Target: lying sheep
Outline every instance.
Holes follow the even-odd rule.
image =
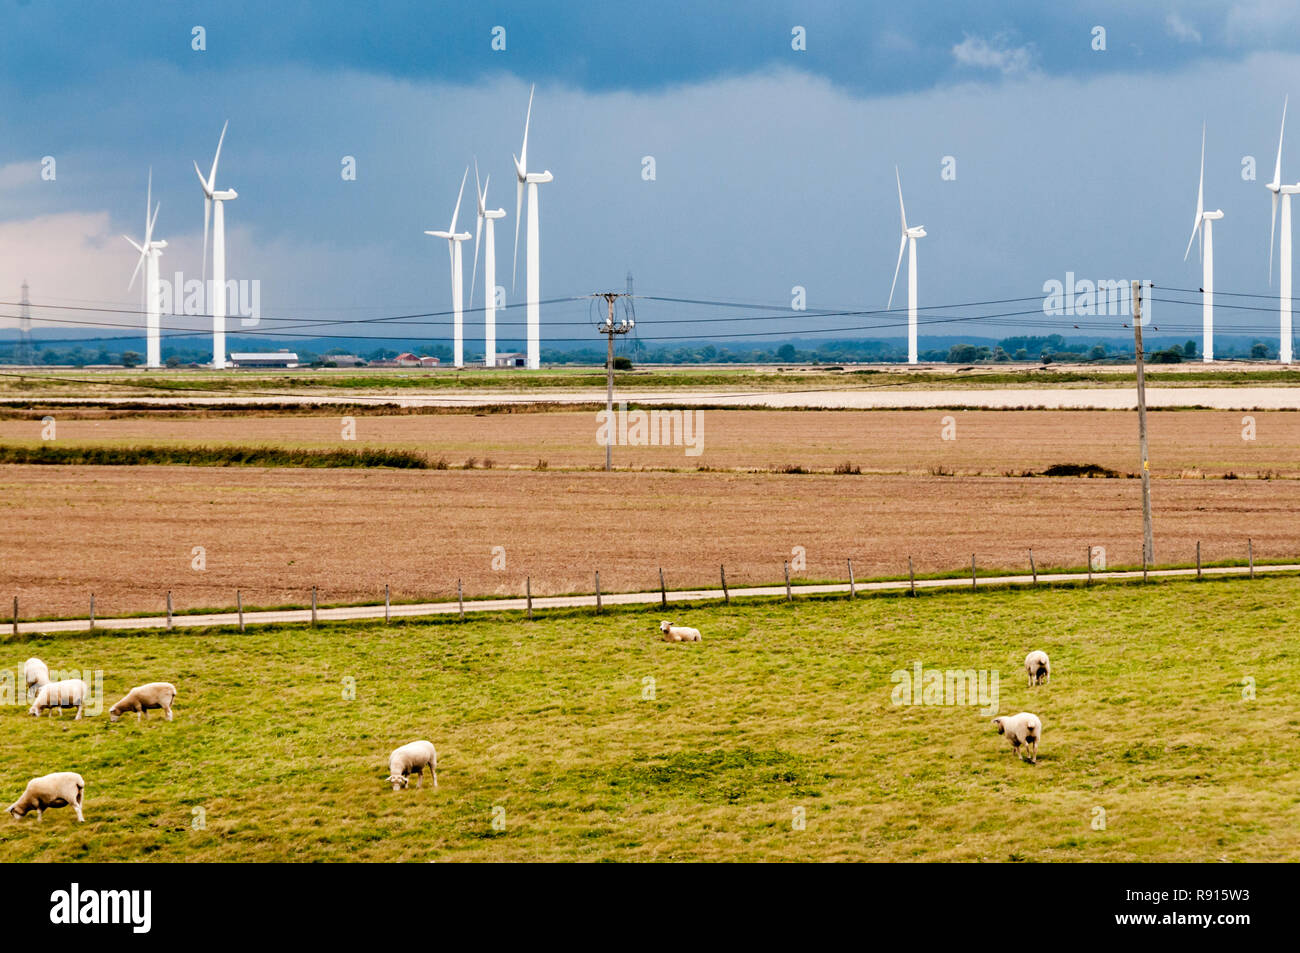
[[[675,626],[671,621],[661,621],[660,629],[664,636],[664,641],[671,642],[702,642],[702,636],[697,628]]]
[[[390,775],[386,780],[391,784],[394,791],[408,787],[410,772],[417,774],[417,789],[422,787],[423,769],[428,766],[435,788],[438,786],[437,773],[437,753],[433,744],[425,740],[420,740],[398,747],[390,754],[389,763]]]
[[[151,709],[162,709],[168,722],[173,720],[172,706],[177,690],[173,684],[164,682],[154,682],[132,688],[129,693],[110,708],[110,722],[117,722],[123,713],[133,710],[137,715],[137,723],[143,717],[147,717],[147,711]]]
[[[57,772],[29,780],[21,797],[6,809],[16,821],[34,809],[41,820],[45,809],[73,805],[78,822],[84,821],[82,810],[85,783],[81,775],[73,772]]]
[[[70,679],[57,682],[48,682],[40,688],[28,713],[38,717],[44,709],[55,709],[61,718],[61,711],[63,707],[77,708],[76,720],[82,719],[82,710],[88,694],[88,687],[82,679]]]
[[[1050,678],[1050,661],[1048,655],[1039,649],[1029,653],[1025,659],[1025,667],[1028,678],[1028,683],[1030,687],[1048,682]]]
[[[50,678],[48,666],[40,658],[32,657],[25,662],[23,667],[27,690],[27,697],[31,697],[33,686],[37,689],[50,682]]]
[[[1023,743],[1029,756],[1027,760],[1033,764],[1037,763],[1036,754],[1037,744],[1042,734],[1042,726],[1038,715],[1026,712],[1022,712],[1012,716],[1000,716],[992,720],[999,734],[1006,734],[1014,750],[1020,757],[1024,757],[1020,750]]]

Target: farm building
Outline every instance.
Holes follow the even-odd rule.
[[[435,367],[439,366],[440,362],[439,358],[428,356],[421,356],[419,359],[420,366],[425,367]]]
[[[355,355],[347,354],[329,354],[322,356],[321,361],[327,365],[332,365],[339,368],[348,368],[364,366],[366,364],[365,360]]]
[[[233,368],[298,368],[299,360],[296,353],[282,349],[275,352],[257,352],[231,353],[230,358]]]
[[[516,352],[497,354],[495,367],[504,368],[527,367],[527,354]]]

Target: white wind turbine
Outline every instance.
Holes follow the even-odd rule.
[[[459,368],[464,367],[463,354],[463,321],[462,302],[463,298],[461,242],[468,240],[471,236],[468,232],[456,233],[456,226],[465,183],[467,179],[468,166],[464,174],[450,226],[447,231],[425,231],[426,235],[447,239],[449,243],[449,255],[451,263],[451,269],[454,327],[454,367]]]
[[[908,251],[909,272],[908,283],[909,318],[908,339],[908,362],[915,365],[918,361],[917,340],[917,272],[916,239],[925,237],[927,233],[922,225],[908,227],[901,188],[901,178],[896,166],[896,177],[900,206],[902,232],[898,259],[889,297],[888,309],[892,307],[892,299],[902,261],[905,245]]]
[[[217,191],[215,187],[218,162],[228,124],[228,120],[224,125],[209,176],[205,179],[195,161],[194,166],[205,195],[205,214],[203,262],[205,291],[207,287],[206,272],[209,222],[211,218],[213,275],[210,298],[213,322],[213,367],[219,369],[227,366],[225,351],[225,320],[227,303],[225,274],[226,268],[224,218],[224,202],[236,199],[239,195],[232,189]]]
[[[168,242],[152,240],[153,229],[160,206],[152,206],[151,189],[152,172],[150,167],[147,192],[144,244],[138,244],[128,236],[123,236],[140,254],[128,288],[132,288],[143,264],[145,268],[144,294],[146,318],[146,368],[161,368],[160,349],[160,295],[158,259]]]
[[[1197,206],[1193,229],[1184,257],[1185,262],[1192,246],[1199,233],[1202,237],[1201,253],[1203,268],[1202,292],[1203,296],[1203,362],[1213,362],[1213,283],[1214,279],[1213,258],[1213,221],[1223,219],[1223,210],[1205,211],[1203,198],[1205,143],[1205,127],[1203,123],[1200,179],[1198,186]]]
[[[512,269],[512,288],[516,269],[520,216],[525,185],[528,190],[528,224],[526,256],[527,336],[527,367],[537,370],[540,366],[540,285],[538,196],[537,185],[552,182],[553,178],[551,172],[531,173],[527,172],[527,145],[534,86],[531,90],[522,146],[520,155],[514,158],[518,182],[517,189],[516,228],[514,258]]]
[[[495,366],[495,315],[496,311],[495,294],[495,255],[494,222],[507,214],[502,207],[492,210],[486,209],[486,199],[490,176],[484,181],[480,191],[477,164],[475,160],[477,208],[477,221],[475,237],[475,252],[472,272],[470,306],[472,311],[480,238],[486,221],[486,244],[484,252],[485,272],[485,366],[491,368]]]
[[[1280,250],[1280,363],[1292,364],[1292,302],[1291,298],[1292,272],[1291,196],[1300,193],[1300,184],[1281,185],[1281,158],[1288,96],[1284,101],[1284,105],[1274,177],[1266,186],[1272,193],[1272,220],[1270,238],[1270,252],[1269,279],[1271,284],[1273,241],[1277,223],[1278,197],[1282,196],[1282,208]]]

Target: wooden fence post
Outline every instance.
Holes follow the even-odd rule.
[[[462,584],[462,580],[458,578],[458,583],[457,587],[458,593],[459,615],[461,621],[464,621],[463,591]]]
[[[720,565],[720,572],[722,589],[724,594],[724,602],[729,605],[730,602],[728,589],[725,576],[725,565]]]
[[[787,602],[792,601],[792,597],[789,574],[789,564],[787,560],[783,564],[784,568],[786,592],[787,596]]]
[[[1196,559],[1197,577],[1198,581],[1202,579],[1201,556],[1201,542],[1199,539],[1196,544]]]
[[[93,592],[90,595],[89,629],[92,633],[94,631],[95,623],[95,596]]]
[[[173,611],[172,594],[171,590],[167,590],[167,616],[166,625],[169,630],[173,627]]]
[[[977,585],[976,570],[976,559],[975,554],[972,554],[971,566],[972,580],[972,586],[974,589]]]
[[[600,578],[599,571],[595,571],[596,603],[597,613],[599,614],[603,611],[601,593]]]
[[[915,597],[916,591],[913,562],[912,558],[909,554],[908,560],[909,564],[910,594],[911,596]]]
[[[243,633],[245,629],[244,617],[242,603],[242,594],[238,589],[236,594],[237,602],[238,621],[240,632]]]
[[[1029,550],[1029,557],[1031,565],[1031,571],[1033,579],[1033,583],[1037,585],[1037,577],[1036,566],[1033,554],[1032,547]]]
[[[1090,543],[1086,555],[1087,577],[1086,585],[1090,586],[1092,579],[1092,569],[1093,559],[1092,561],[1093,548]]]
[[[19,631],[19,601],[16,595],[13,600],[12,632],[16,636]]]
[[[389,584],[385,584],[385,625],[390,624],[390,588]]]
[[[527,609],[528,619],[532,622],[533,616],[531,589],[531,580],[530,576],[526,576],[526,587]]]
[[[317,586],[312,586],[311,607],[311,624],[314,628],[318,622],[317,613]]]
[[[660,566],[659,572],[661,587],[661,604],[663,608],[667,608],[666,590],[663,570]]]
[[[1253,540],[1248,537],[1248,552],[1249,574],[1249,578],[1254,579],[1253,551]]]
[[[855,581],[851,557],[847,561],[848,565],[850,587],[850,599],[855,598]]]

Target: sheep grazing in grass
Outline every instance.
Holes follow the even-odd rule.
[[[39,658],[33,657],[26,660],[23,668],[27,691],[27,697],[31,697],[33,687],[37,689],[50,682],[49,667]]]
[[[109,711],[111,722],[117,722],[124,712],[133,711],[137,714],[137,723],[143,717],[147,717],[147,711],[151,709],[161,709],[168,721],[173,720],[172,706],[177,690],[173,684],[164,682],[154,682],[132,688],[128,694],[111,707]]]
[[[1050,678],[1050,661],[1048,655],[1039,649],[1029,653],[1025,659],[1025,667],[1027,674],[1029,686],[1046,683]]]
[[[702,642],[702,635],[696,628],[676,626],[670,621],[665,621],[660,622],[660,629],[663,634],[664,641],[671,642]]]
[[[419,740],[396,748],[389,756],[389,776],[386,780],[391,784],[394,791],[408,787],[410,773],[417,774],[417,789],[422,787],[423,769],[427,766],[431,775],[435,789],[438,785],[437,774],[437,754],[434,745],[426,740]]]
[[[38,717],[44,709],[55,709],[61,718],[62,708],[77,708],[76,720],[82,719],[82,712],[88,693],[88,687],[82,679],[69,679],[56,682],[48,682],[40,688],[28,713]]]
[[[1037,744],[1041,739],[1042,733],[1041,721],[1037,715],[1025,711],[1012,716],[999,716],[992,720],[999,734],[1005,734],[1010,741],[1014,752],[1023,759],[1027,753],[1029,763],[1036,764]],[[1020,752],[1023,744],[1025,752]]]
[[[16,821],[35,809],[39,821],[45,809],[69,806],[73,806],[78,822],[84,821],[82,810],[85,783],[81,775],[73,772],[57,772],[29,780],[21,797],[6,809]]]

